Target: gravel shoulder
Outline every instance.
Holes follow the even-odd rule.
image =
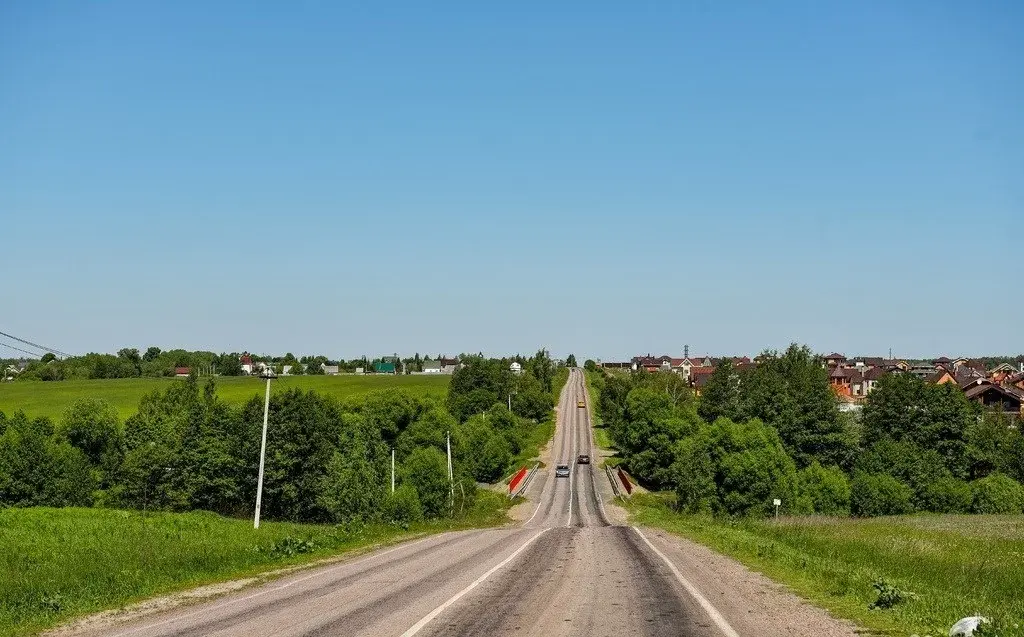
[[[739,634],[763,637],[854,637],[865,633],[852,623],[834,617],[825,610],[811,604],[793,593],[787,588],[731,559],[701,545],[659,529],[642,527],[642,532],[716,608]]]

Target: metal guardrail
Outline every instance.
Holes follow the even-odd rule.
[[[519,484],[513,492],[511,489],[508,498],[513,498],[521,496],[529,487],[539,467],[539,463],[535,463],[533,467],[529,469],[525,478],[521,480]]]

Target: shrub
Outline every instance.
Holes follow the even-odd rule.
[[[799,511],[804,512],[831,515],[849,515],[851,491],[849,480],[839,467],[824,468],[815,460],[810,466],[800,471],[797,476]]]
[[[446,456],[435,448],[417,447],[405,461],[404,466],[405,479],[414,487],[423,509],[424,516],[428,518],[444,517],[449,514],[451,505],[450,496],[451,485],[448,477]]]
[[[939,479],[924,487],[921,496],[922,506],[929,511],[939,513],[967,513],[971,509],[973,498],[971,486],[965,481],[950,476]]]
[[[1004,474],[995,473],[971,483],[971,489],[973,496],[972,511],[976,513],[987,513],[991,514],[1004,513],[1020,513],[1024,508],[1024,486]]]
[[[902,514],[913,511],[912,501],[913,492],[910,487],[889,475],[883,474],[876,474],[858,473],[851,482],[851,510],[854,515],[865,517]]]
[[[744,423],[736,423],[721,417],[713,425],[703,425],[696,435],[687,438],[677,445],[678,461],[673,465],[679,506],[688,511],[710,510],[735,515],[767,515],[773,512],[772,499],[779,498],[788,506],[792,506],[796,496],[796,472],[794,463],[785,450],[776,430],[757,419]]]
[[[383,509],[385,521],[397,524],[406,525],[423,519],[423,510],[416,490],[411,484],[402,484],[392,493],[388,493],[384,500]]]

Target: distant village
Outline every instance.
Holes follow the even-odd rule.
[[[840,409],[853,412],[860,410],[866,398],[885,375],[897,373],[913,375],[931,384],[954,384],[962,390],[969,399],[986,407],[1024,416],[1024,356],[1010,362],[1002,362],[989,368],[979,359],[940,357],[930,361],[908,361],[895,358],[873,357],[849,357],[835,352],[824,357],[822,365],[828,370],[830,384],[840,402]],[[759,356],[752,359],[746,356],[732,357],[691,356],[687,345],[682,357],[660,356],[635,356],[628,362],[597,362],[598,367],[636,372],[672,372],[682,376],[698,396],[718,366],[727,359],[738,372],[757,367]]]

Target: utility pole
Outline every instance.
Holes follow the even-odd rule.
[[[393,447],[391,457],[391,492],[394,493],[395,491],[395,450]]]
[[[268,422],[270,391],[271,380],[274,376],[272,370],[266,369],[263,375],[267,382],[265,400],[265,404],[262,433],[260,459],[258,477],[257,494],[254,518],[254,530],[259,528],[261,508],[266,446]]]
[[[450,431],[446,432],[447,448],[447,459],[448,473],[450,484],[450,494],[452,510],[454,510],[454,486],[453,477],[452,460],[450,440]]]

